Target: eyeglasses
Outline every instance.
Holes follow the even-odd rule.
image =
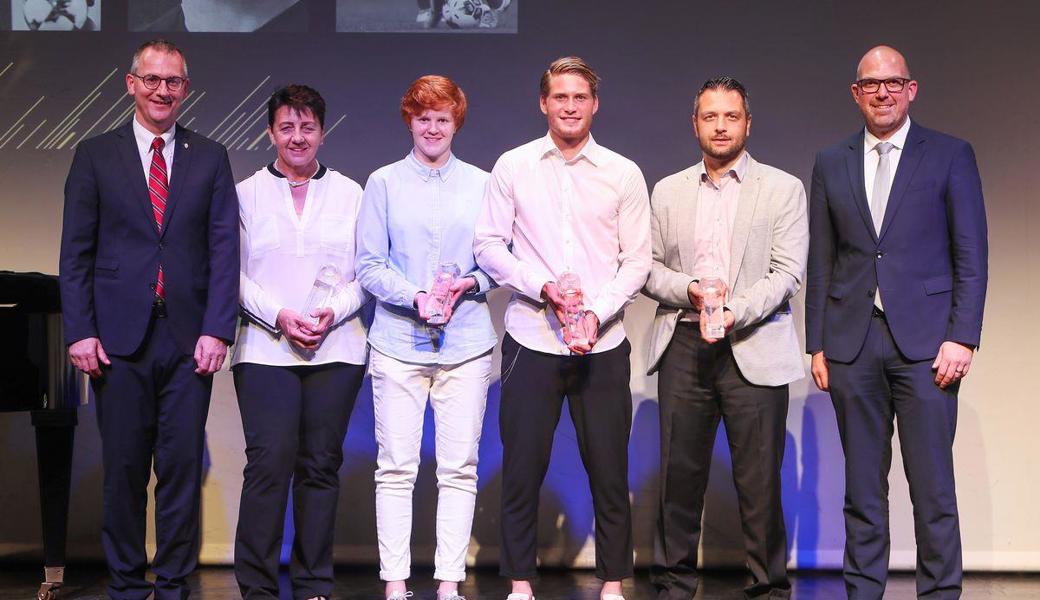
[[[881,85],[883,84],[888,92],[893,93],[901,92],[910,80],[905,78],[891,78],[882,80],[867,78],[855,81],[854,83],[860,91],[867,93],[875,93],[879,91]]]
[[[175,91],[179,90],[188,80],[184,78],[176,76],[166,78],[162,78],[153,74],[142,76],[132,73],[130,74],[141,80],[143,84],[147,89],[152,90],[158,89],[160,83],[165,82],[168,90]]]

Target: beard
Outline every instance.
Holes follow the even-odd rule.
[[[739,157],[746,147],[746,138],[732,140],[736,143],[723,150],[719,150],[709,144],[701,144],[701,150],[707,156],[722,163],[727,163]]]

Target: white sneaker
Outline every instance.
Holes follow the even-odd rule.
[[[425,9],[420,9],[416,17],[416,23],[425,28],[430,28],[433,26],[434,18],[434,12],[432,8]]]

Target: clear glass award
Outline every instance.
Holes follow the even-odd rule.
[[[584,311],[583,296],[580,279],[577,274],[570,272],[563,272],[558,278],[557,284],[563,299],[563,307],[566,322],[563,324],[567,329],[572,344],[587,344],[588,340],[581,317]]]
[[[461,273],[457,263],[447,262],[439,265],[434,275],[433,284],[426,301],[426,309],[429,316],[427,322],[432,325],[440,326],[447,322],[446,316],[451,295],[451,288]]]
[[[319,269],[311,289],[306,299],[301,315],[305,319],[315,324],[319,322],[318,318],[313,317],[311,313],[317,310],[328,306],[341,281],[342,276],[338,268],[332,264],[326,264]]]
[[[702,292],[704,301],[704,312],[706,316],[705,333],[707,337],[715,339],[725,338],[724,306],[726,294],[726,287],[722,280],[716,277],[700,278],[699,286]]]

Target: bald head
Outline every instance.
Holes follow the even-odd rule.
[[[918,83],[911,79],[907,62],[903,55],[893,48],[881,45],[870,49],[860,61],[857,70],[857,79],[849,86],[853,97],[865,119],[867,129],[874,135],[883,140],[894,134],[907,120],[910,103],[916,98]]]
[[[858,65],[856,79],[861,79],[872,76],[868,74],[880,72],[889,73],[894,76],[911,79],[908,64],[904,56],[897,50],[889,46],[880,45],[871,49],[863,56]]]

